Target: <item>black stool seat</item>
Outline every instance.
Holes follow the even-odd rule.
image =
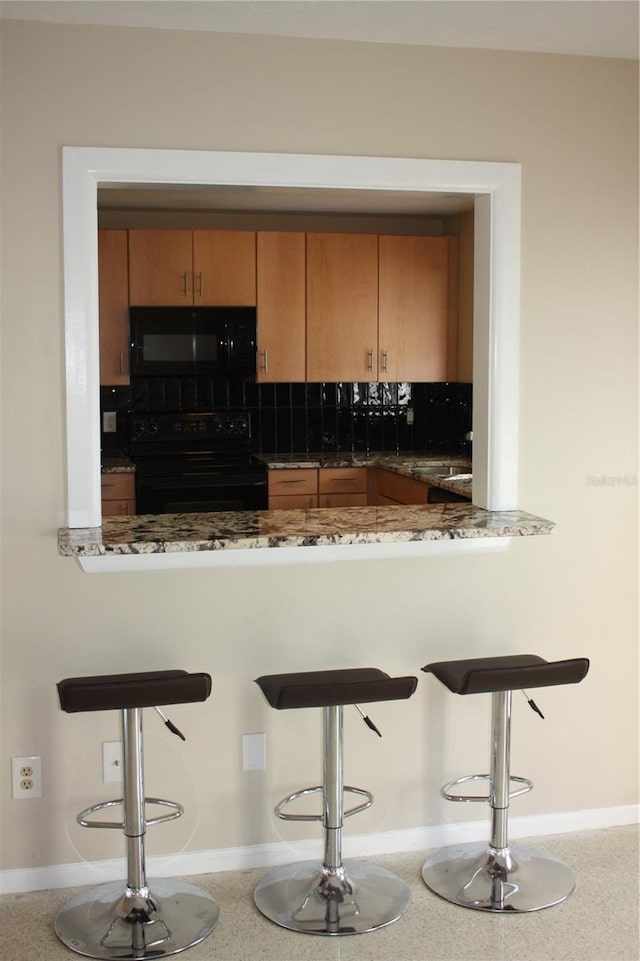
[[[536,655],[524,654],[435,662],[427,665],[421,670],[434,674],[451,692],[463,695],[572,684],[581,682],[589,670],[589,659],[580,658],[550,662]]]
[[[408,676],[393,678],[381,670],[373,668],[347,669],[291,673],[260,676],[256,681],[271,706],[279,710],[301,708],[324,707],[402,699],[407,699],[415,692],[418,678]]]
[[[212,683],[210,675],[206,673],[192,673],[182,670],[167,670],[125,674],[82,677],[62,679],[57,685],[61,709],[68,713],[152,707],[160,705],[206,701],[211,693]]]

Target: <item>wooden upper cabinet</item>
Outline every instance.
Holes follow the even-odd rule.
[[[257,382],[305,382],[306,349],[305,234],[298,232],[285,232],[270,231],[257,233],[257,339],[258,343]]]
[[[198,305],[207,306],[255,306],[256,298],[255,231],[158,230],[134,229],[129,231],[129,292],[131,305],[160,306]]]
[[[383,381],[444,381],[455,374],[455,357],[451,357],[454,347],[450,326],[450,287],[454,287],[453,267],[456,251],[450,252],[452,238],[444,236],[384,236],[379,237],[379,379]]]
[[[330,234],[313,233],[307,235],[307,381],[375,381],[377,377],[377,349],[378,345],[377,314],[378,235]]]
[[[130,304],[137,306],[173,306],[193,304],[193,277],[192,230],[161,230],[131,229],[129,233],[129,284]]]
[[[256,306],[256,232],[247,231],[196,230],[193,234],[193,301],[195,305],[210,306]]]
[[[99,308],[100,376],[100,383],[106,385],[125,385],[129,383],[129,344],[127,231],[122,229],[98,229]]]

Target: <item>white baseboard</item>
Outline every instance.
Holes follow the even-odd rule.
[[[150,856],[147,861],[148,874],[152,877],[191,876],[282,864],[321,856],[321,841],[317,838],[290,843],[278,842],[202,851],[184,851],[172,856]],[[344,857],[366,857],[415,851],[427,851],[441,846],[482,840],[487,837],[487,823],[485,820],[403,829],[367,835],[344,836]],[[124,858],[0,871],[0,893],[16,893],[97,884],[126,877]],[[535,837],[576,832],[638,823],[640,819],[640,805],[622,806],[510,818],[509,833],[511,838]]]

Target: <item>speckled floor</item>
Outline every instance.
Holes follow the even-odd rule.
[[[531,914],[500,916],[454,907],[430,893],[421,882],[420,870],[424,854],[379,857],[374,862],[398,873],[412,888],[413,902],[404,918],[384,929],[356,937],[312,937],[285,931],[265,920],[253,906],[252,892],[264,869],[206,875],[188,879],[212,892],[220,906],[220,922],[208,940],[180,956],[195,961],[408,961],[624,961],[640,959],[638,877],[638,828],[632,826],[537,839],[532,843],[566,860],[577,876],[577,888],[571,897],[561,905]],[[52,928],[53,915],[72,893],[66,890],[4,896],[0,898],[0,961],[65,961],[78,956],[58,942]]]

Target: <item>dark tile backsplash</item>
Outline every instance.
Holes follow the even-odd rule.
[[[220,381],[207,377],[135,378],[129,393],[125,387],[132,410],[218,410],[228,408],[242,408],[250,411],[254,451],[267,453],[369,451],[395,452],[429,449],[471,453],[470,443],[463,438],[472,425],[472,385],[467,383],[321,383],[259,384],[247,381]],[[113,403],[115,388],[101,388],[101,403]]]

